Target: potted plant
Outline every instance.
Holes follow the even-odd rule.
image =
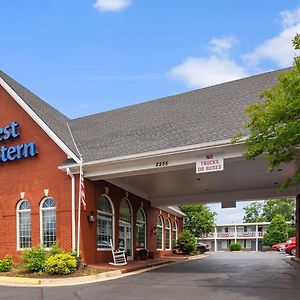
[[[144,248],[143,249],[139,249],[138,251],[138,255],[140,260],[146,260],[148,256],[148,250]]]

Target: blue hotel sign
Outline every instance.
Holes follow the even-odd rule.
[[[20,159],[32,157],[37,155],[38,154],[36,144],[33,142],[29,142],[31,143],[21,144],[14,146],[6,147],[8,146],[2,145],[0,148],[0,163],[2,162],[13,161],[17,159]],[[19,127],[19,124],[15,121],[14,121],[10,124],[5,126],[1,128],[0,126],[0,143],[9,140],[15,139],[19,137],[20,135],[18,131]]]

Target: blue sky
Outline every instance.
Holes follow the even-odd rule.
[[[295,33],[300,31],[300,1],[264,0],[230,0],[226,1],[170,0],[50,0],[43,1],[33,0],[0,0],[1,25],[0,68],[69,117],[73,118],[137,103],[255,74],[262,72],[291,66],[294,53],[291,44],[291,40]]]

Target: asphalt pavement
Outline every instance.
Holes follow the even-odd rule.
[[[112,280],[82,285],[58,287],[0,287],[0,299],[45,300],[61,299],[66,300],[80,299],[127,300],[141,299],[146,300],[159,300],[163,299],[182,300],[198,299],[213,300],[288,300],[300,300],[300,270],[285,261],[286,254],[270,253],[239,252],[237,253],[212,253],[201,259],[186,261],[165,266],[149,271]]]

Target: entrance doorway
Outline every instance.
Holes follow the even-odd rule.
[[[119,249],[122,250],[126,251],[127,256],[127,260],[132,260],[132,229],[131,224],[130,224],[120,221],[119,224]]]

